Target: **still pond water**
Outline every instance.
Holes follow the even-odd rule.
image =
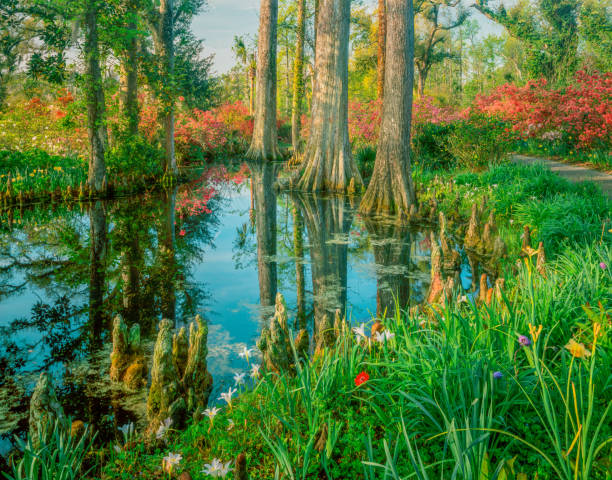
[[[274,192],[275,166],[224,166],[209,168],[198,181],[164,193],[72,206],[43,206],[21,212],[1,212],[0,235],[0,456],[10,451],[13,435],[27,432],[27,412],[32,390],[40,371],[50,371],[60,401],[69,415],[95,425],[102,439],[114,438],[118,426],[130,421],[144,422],[146,391],[128,395],[109,381],[110,328],[113,316],[120,313],[129,325],[139,321],[149,357],[155,340],[157,324],[162,317],[173,319],[178,327],[187,324],[198,313],[209,322],[208,367],[215,380],[211,403],[233,383],[233,373],[246,371],[247,365],[238,353],[245,347],[254,347],[264,321],[270,317],[276,292],[284,294],[290,311],[290,321],[304,322],[311,328],[314,316],[342,309],[353,324],[393,310],[394,298],[405,305],[421,303],[429,285],[429,246],[427,234],[384,222],[364,221],[356,212],[357,200]]]

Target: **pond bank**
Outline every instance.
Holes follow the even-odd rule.
[[[609,173],[579,165],[561,162],[551,159],[521,155],[512,155],[512,161],[522,164],[543,164],[552,171],[572,182],[592,182],[599,186],[608,197],[612,200],[612,177]]]

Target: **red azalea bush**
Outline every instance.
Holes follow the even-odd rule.
[[[208,158],[232,154],[245,149],[253,133],[253,119],[248,113],[246,106],[240,102],[231,104],[226,104],[212,110],[204,111],[197,109],[190,111],[181,112],[177,117],[175,132],[175,136],[177,144],[177,150],[184,160],[188,160],[193,157],[204,157]]]
[[[578,149],[608,148],[612,142],[612,73],[595,73],[591,75],[581,71],[575,75],[573,84],[563,90],[550,87],[544,79],[528,82],[525,86],[503,85],[489,95],[478,96],[473,107],[476,111],[500,118],[512,124],[509,132],[517,139],[525,139],[534,138],[552,141],[563,141]]]

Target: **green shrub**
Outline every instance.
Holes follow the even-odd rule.
[[[369,146],[365,146],[358,149],[355,155],[355,160],[363,180],[367,184],[372,176],[375,163],[377,150],[376,147]]]
[[[490,117],[479,115],[471,115],[469,119],[456,122],[452,131],[447,139],[449,151],[459,166],[469,168],[479,169],[488,165],[499,163],[509,151],[510,145],[503,137],[504,130],[507,126],[504,122]]]
[[[442,124],[426,123],[417,130],[412,140],[413,153],[415,162],[422,166],[422,168],[430,170],[445,169],[451,169],[456,166],[455,157],[450,153],[449,137],[454,132],[455,124]]]
[[[106,157],[107,175],[111,178],[116,178],[132,174],[139,176],[153,176],[163,174],[162,163],[163,165],[163,152],[142,137],[136,136],[122,139],[111,149],[107,152]]]

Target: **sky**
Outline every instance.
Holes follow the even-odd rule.
[[[214,54],[214,71],[219,74],[226,73],[236,63],[231,48],[235,35],[256,35],[258,27],[259,0],[208,0],[209,6],[193,20],[193,28],[196,35],[204,40],[207,54]],[[475,11],[472,17],[478,20],[482,28],[481,34],[501,33],[502,29]],[[367,0],[372,4],[377,3],[373,0]]]

